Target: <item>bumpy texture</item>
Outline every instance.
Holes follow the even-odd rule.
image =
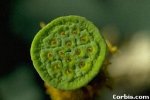
[[[60,17],[54,20],[47,25],[38,32],[33,41],[31,47],[31,58],[33,62],[35,68],[43,80],[48,84],[56,88],[64,90],[70,90],[79,88],[89,83],[98,73],[100,69],[105,58],[106,52],[106,44],[99,31],[92,23],[83,17],[70,15],[72,16],[66,16]]]

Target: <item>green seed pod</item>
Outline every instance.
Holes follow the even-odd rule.
[[[71,90],[79,88],[84,86],[90,82],[98,73],[105,59],[106,51],[106,44],[97,27],[91,22],[86,19],[86,18],[78,16],[70,15],[71,16],[66,16],[60,17],[54,20],[48,24],[37,33],[33,40],[30,53],[31,53],[31,58],[33,62],[33,64],[35,68],[43,80],[48,84],[58,89],[65,90]]]

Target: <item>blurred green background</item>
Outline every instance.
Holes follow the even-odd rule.
[[[32,40],[34,36],[40,29],[39,23],[42,21],[46,23],[50,22],[52,20],[57,17],[67,15],[76,15],[83,16],[92,21],[99,28],[102,33],[106,32],[109,38],[115,36],[115,32],[116,32],[118,37],[117,42],[113,42],[119,46],[127,42],[136,32],[143,31],[148,31],[147,35],[150,40],[149,30],[150,32],[150,0],[1,0],[0,3],[0,42],[1,50],[0,48],[1,53],[0,68],[0,100],[49,100],[48,94],[46,96],[44,85],[43,87],[43,82],[38,75],[34,69],[32,63],[30,59],[30,47]],[[150,95],[150,88],[145,89],[138,94],[145,94]],[[107,33],[106,29],[112,29],[117,31],[114,32]]]

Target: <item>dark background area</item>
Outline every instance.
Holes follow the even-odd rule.
[[[1,47],[0,52],[1,52],[0,63],[0,88],[0,100],[49,100],[49,98],[45,93],[43,82],[35,71],[33,67],[32,63],[30,59],[30,47],[31,41],[27,41],[27,40],[17,35],[15,35],[16,33],[12,30],[11,25],[11,21],[12,7],[16,4],[14,3],[18,1],[12,0],[1,0],[0,3],[0,35],[1,33],[0,39],[0,43]],[[28,81],[34,81],[32,82],[26,82]],[[17,77],[20,75],[22,77]],[[29,91],[26,91],[28,88],[29,90]],[[38,84],[38,87],[35,86]],[[36,95],[41,94],[38,96]],[[31,90],[31,92],[29,92],[30,90]],[[27,96],[28,94],[29,94],[29,96]],[[30,96],[30,95],[34,95],[32,96]],[[31,93],[34,92],[36,93]]]
[[[92,21],[103,31],[107,26],[115,26],[119,31],[118,36],[119,38],[117,43],[120,47],[124,42],[129,40],[135,32],[142,31],[150,31],[150,0],[81,0],[23,0],[1,0],[0,3],[0,100],[48,100],[48,95],[46,95],[43,81],[39,77],[34,68],[30,59],[30,47],[32,40],[34,36],[40,29],[39,22],[43,21],[46,23],[50,22],[53,19],[59,16],[68,15],[78,15],[83,16]],[[150,93],[150,88],[139,93],[145,95]],[[113,32],[108,35],[113,36],[114,34]]]

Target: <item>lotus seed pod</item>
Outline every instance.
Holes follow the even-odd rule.
[[[97,27],[91,22],[86,19],[86,18],[78,16],[71,15],[69,16],[65,16],[57,18],[49,23],[38,32],[34,38],[31,47],[31,57],[34,66],[37,71],[42,79],[48,84],[58,89],[65,90],[71,90],[79,88],[84,86],[90,82],[99,72],[104,60],[105,60],[106,50],[106,44]]]

